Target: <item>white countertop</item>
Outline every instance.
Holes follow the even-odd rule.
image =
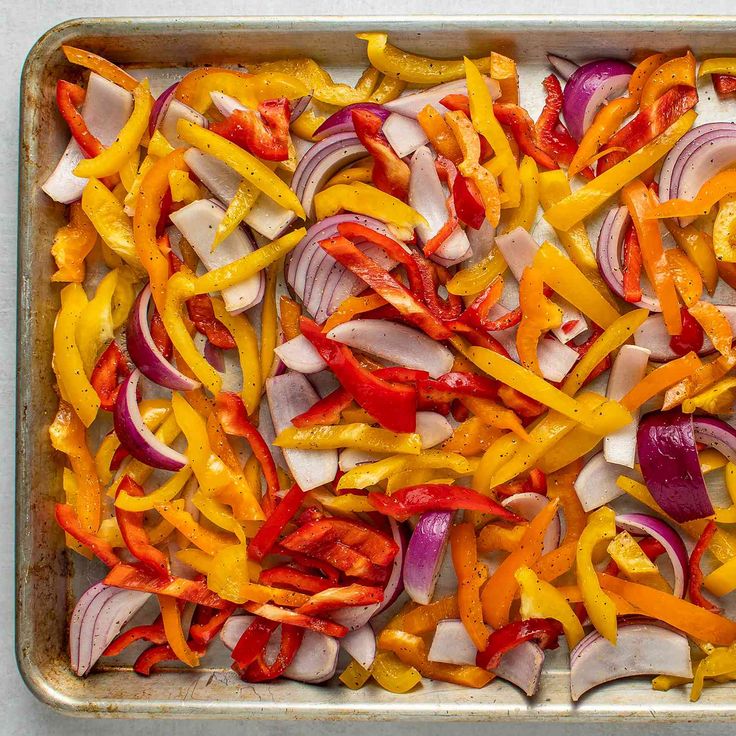
[[[108,15],[248,15],[330,14],[441,13],[449,9],[442,0],[358,0],[348,3],[329,0],[313,0],[307,5],[296,0],[269,0],[260,4],[229,0],[158,2],[139,0],[0,0],[3,39],[0,43],[0,161],[4,161],[0,184],[0,385],[0,416],[5,417],[6,427],[14,422],[15,386],[16,238],[16,225],[19,74],[26,54],[41,33],[63,20],[76,17]],[[14,487],[13,483],[14,433],[9,428],[0,434],[0,507],[6,510],[0,514],[0,635],[0,662],[3,669],[0,715],[0,734],[4,736],[33,736],[43,734],[82,736],[103,733],[107,736],[157,736],[163,734],[218,736],[239,729],[261,736],[315,734],[337,736],[349,728],[353,736],[386,736],[399,731],[406,736],[431,733],[515,735],[537,734],[537,729],[487,724],[434,726],[418,724],[361,724],[297,722],[269,722],[247,723],[147,721],[125,722],[73,719],[60,716],[36,701],[22,683],[15,666],[13,631],[14,614],[13,527]],[[553,9],[556,14],[585,13],[668,13],[675,9],[678,14],[734,14],[733,0],[649,0],[598,0],[595,4],[578,0],[519,0],[511,5],[495,4],[486,0],[465,0],[451,8],[465,14],[498,12],[545,13]],[[590,724],[579,727],[543,725],[544,736],[613,734],[613,727]],[[724,726],[711,728],[701,723],[667,728],[647,724],[643,731],[649,736],[658,734],[723,733]],[[642,733],[642,728],[622,723],[614,729],[620,735]]]

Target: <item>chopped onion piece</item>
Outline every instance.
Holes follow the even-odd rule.
[[[582,469],[574,483],[574,487],[582,506],[586,513],[607,504],[625,492],[615,483],[619,476],[623,475],[633,479],[640,480],[641,476],[634,470],[622,465],[615,465],[606,461],[603,452],[599,452],[589,459]]]
[[[305,374],[310,374],[317,373],[328,368],[326,363],[308,339],[301,334],[276,347],[274,351],[288,369],[292,370]]]
[[[416,120],[393,112],[384,122],[382,130],[392,148],[399,157],[403,158],[413,153],[420,147],[428,143],[428,139],[422,128]]]

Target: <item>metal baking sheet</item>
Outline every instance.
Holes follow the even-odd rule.
[[[708,688],[700,702],[690,703],[685,689],[653,693],[648,679],[626,680],[599,688],[574,706],[570,701],[565,657],[549,658],[538,694],[530,700],[509,684],[497,681],[478,691],[428,681],[408,695],[396,696],[372,685],[354,693],[333,680],[329,685],[311,686],[287,681],[255,685],[243,683],[226,666],[213,662],[195,671],[169,670],[146,679],[135,675],[127,664],[102,666],[89,678],[77,679],[68,666],[67,625],[73,588],[93,580],[88,564],[81,565],[64,551],[63,538],[53,519],[53,505],[61,496],[61,464],[49,446],[47,430],[56,406],[50,366],[52,328],[60,288],[50,283],[49,245],[64,216],[64,208],[48,199],[39,189],[69,139],[54,109],[54,86],[58,77],[79,74],[66,63],[59,46],[68,43],[95,51],[121,64],[147,70],[152,77],[177,76],[182,68],[207,63],[232,64],[302,55],[316,58],[343,79],[355,81],[365,64],[365,44],[354,37],[356,31],[385,30],[399,47],[430,56],[484,55],[492,48],[515,58],[520,65],[523,101],[535,114],[541,102],[541,93],[533,92],[546,69],[546,51],[585,60],[606,55],[628,56],[646,50],[676,51],[689,46],[698,57],[734,53],[733,18],[636,16],[632,17],[428,17],[404,18],[282,18],[86,19],[67,22],[45,33],[30,52],[23,72],[20,186],[17,441],[17,593],[16,638],[18,665],[25,681],[36,697],[62,712],[79,715],[133,717],[392,719],[529,721],[550,720],[732,721],[736,715],[735,688],[725,685]],[[718,106],[709,89],[703,85],[700,105]]]

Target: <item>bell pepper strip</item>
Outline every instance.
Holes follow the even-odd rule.
[[[194,581],[174,576],[164,578],[154,575],[139,565],[130,565],[121,563],[114,566],[108,573],[103,582],[111,586],[169,596],[182,600],[207,606],[212,608],[221,609],[229,604],[207,588],[205,581],[201,580]]]
[[[723,98],[733,95],[736,91],[736,77],[731,75],[713,74],[712,79],[714,88],[719,97]]]
[[[70,283],[61,290],[61,305],[53,329],[53,366],[63,399],[70,403],[86,428],[90,426],[96,417],[100,404],[100,400],[94,388],[87,378],[82,358],[76,339],[76,332],[82,313],[88,302],[82,286],[77,283]]]
[[[56,101],[59,112],[66,123],[73,137],[86,157],[91,158],[99,155],[105,149],[100,142],[88,129],[83,117],[77,108],[83,103],[86,94],[84,89],[78,85],[62,80],[58,80],[56,88]]]
[[[326,635],[338,638],[345,636],[348,632],[347,628],[331,621],[317,618],[278,607],[271,604],[247,603],[242,607],[248,612],[260,617],[283,624],[309,629]]]
[[[677,244],[686,254],[699,270],[708,291],[711,295],[716,288],[719,276],[718,267],[719,263],[715,256],[711,237],[707,234],[690,225],[683,228],[678,226],[674,220],[665,220],[665,225]]]
[[[264,650],[272,634],[278,626],[278,622],[269,620],[262,618],[255,618],[249,626],[244,631],[233,650],[231,655],[236,665],[244,671]]]
[[[623,152],[616,151],[598,160],[598,175],[641,148],[663,132],[686,112],[694,107],[698,100],[698,95],[694,86],[679,85],[670,89],[655,101],[645,107],[628,123],[608,140],[607,146],[611,148],[624,148]]]
[[[406,83],[398,79],[387,76],[384,76],[380,83],[372,93],[368,101],[378,104],[384,104],[398,98],[406,87]]]
[[[313,574],[307,573],[285,565],[280,565],[261,571],[258,583],[270,586],[286,587],[299,592],[314,594],[332,588],[333,584],[330,580]]]
[[[129,552],[139,560],[141,564],[157,575],[165,576],[169,574],[168,558],[158,549],[151,544],[143,524],[143,513],[136,511],[128,511],[116,506],[115,514],[122,537]],[[117,494],[124,492],[131,497],[144,497],[145,493],[142,487],[125,475],[118,486]]]
[[[352,397],[344,388],[338,388],[317,402],[306,411],[292,419],[292,424],[296,427],[302,429],[319,426],[338,424],[343,411],[352,404]]]
[[[736,249],[733,244],[736,233],[736,195],[731,193],[721,199],[713,226],[712,244],[714,252],[718,260],[726,263],[730,263],[736,260]]]
[[[493,674],[480,667],[468,665],[452,665],[432,662],[428,660],[425,642],[421,637],[396,629],[387,628],[380,633],[377,639],[379,649],[392,652],[397,655],[402,662],[415,668],[425,677],[467,687],[482,688],[494,678]]]
[[[422,449],[421,438],[418,434],[396,433],[383,429],[360,423],[352,423],[335,426],[320,426],[302,429],[294,427],[284,429],[275,439],[273,444],[277,447],[305,450],[351,448],[372,452],[399,453],[419,455]]]
[[[95,72],[101,76],[128,91],[131,92],[139,85],[140,81],[130,75],[122,69],[106,59],[89,51],[80,49],[69,45],[62,45],[62,49],[68,61],[79,66],[83,67]]]
[[[381,130],[383,122],[379,116],[365,109],[352,109],[352,119],[356,134],[361,142],[373,159],[373,164],[371,177],[374,185],[380,190],[400,200],[405,200],[408,195],[410,172],[408,164],[398,157]]]
[[[462,78],[464,73],[463,60],[440,60],[419,56],[402,51],[388,43],[387,33],[357,33],[356,37],[367,42],[367,54],[371,64],[388,77],[397,78],[405,82],[418,84],[433,85]],[[481,72],[488,74],[490,68],[490,59],[486,57],[475,61]]]
[[[736,390],[736,379],[728,378],[717,382],[708,389],[687,399],[682,402],[682,410],[686,413],[693,413],[697,408],[712,414],[717,414],[730,413],[732,407],[734,403],[734,390]],[[717,520],[725,522],[725,520],[717,516]],[[736,523],[736,517],[734,517],[734,522],[730,523]]]
[[[279,302],[279,312],[281,328],[285,342],[292,339],[300,334],[299,329],[299,319],[302,313],[301,306],[286,295],[281,295]]]
[[[479,229],[485,219],[485,210],[482,197],[477,185],[473,181],[462,176],[455,176],[451,189],[452,193],[452,201],[458,220],[465,225],[474,229]]]
[[[719,57],[717,58],[707,59],[702,62],[698,71],[698,78],[708,75],[721,74],[732,75],[736,75],[736,58],[730,57]]]
[[[257,654],[256,658],[244,672],[237,664],[233,667],[245,682],[263,682],[272,680],[280,676],[290,665],[297,653],[302,643],[304,632],[302,628],[286,624],[281,626],[281,639],[278,653],[272,663],[267,663],[263,651]]]
[[[282,264],[278,261],[271,264],[266,271],[265,287],[261,313],[259,350],[260,356],[260,370],[262,389],[267,378],[271,374],[275,358],[274,350],[278,342],[278,323],[276,303],[276,291],[278,277]]]
[[[459,615],[459,609],[456,595],[449,595],[429,604],[416,606],[408,610],[403,611],[390,621],[387,628],[394,628],[415,635],[423,635],[434,631],[439,621],[446,619],[457,619]]]
[[[190,466],[185,466],[170,478],[157,489],[142,496],[131,493],[125,488],[121,487],[122,483],[118,486],[119,490],[116,495],[115,504],[116,510],[120,509],[129,512],[142,512],[154,509],[156,505],[165,504],[175,499],[191,476],[192,470]],[[138,487],[136,481],[128,481]],[[122,524],[118,523],[122,532]]]
[[[671,592],[671,587],[659,572],[657,567],[640,545],[626,530],[618,533],[608,546],[607,551],[611,558],[611,562],[606,570],[607,574],[617,574],[621,572],[625,578],[634,582],[638,582],[666,592]]]
[[[499,102],[518,104],[519,98],[519,83],[518,72],[516,62],[512,59],[494,51],[491,51],[490,60],[490,76],[499,83],[501,94],[499,98]]]
[[[417,114],[417,120],[438,155],[458,165],[464,157],[452,131],[442,115],[432,105],[428,105]]]
[[[649,143],[547,210],[544,217],[556,230],[568,231],[573,225],[580,222],[597,210],[602,204],[664,156],[693,125],[697,116],[694,111],[690,110],[682,116],[665,131]],[[679,200],[672,200],[646,212],[647,216],[666,217],[681,216],[680,211],[669,212],[679,207]],[[698,211],[692,214],[703,214]],[[689,212],[681,215],[686,217]],[[674,201],[678,204],[672,207]]]
[[[629,303],[638,303],[642,298],[641,278],[642,262],[642,253],[637,232],[632,222],[627,229],[624,237],[622,270],[623,280],[624,300]]]
[[[325,183],[325,187],[328,187],[339,184],[352,184],[356,182],[371,183],[372,181],[373,160],[370,156],[366,158],[358,161],[355,165],[347,167],[339,171]]]
[[[498,387],[498,396],[502,403],[521,417],[525,419],[529,419],[537,417],[544,412],[544,408],[542,404],[527,397],[509,386],[503,384]]]
[[[69,207],[69,223],[57,229],[51,249],[51,254],[54,258],[57,270],[51,277],[51,282],[71,282],[82,283],[85,276],[85,259],[96,243],[97,235],[95,228],[79,202],[74,202]]]
[[[109,567],[114,567],[121,561],[109,543],[92,532],[86,530],[83,526],[76,511],[68,504],[56,503],[55,508],[55,517],[60,527],[68,534],[88,549]]]
[[[100,357],[91,373],[90,381],[100,400],[100,408],[106,411],[113,410],[119,387],[119,382],[130,374],[130,370],[121,350],[115,341],[111,341],[109,345]]]
[[[555,75],[551,74],[542,81],[546,94],[544,107],[535,125],[535,130],[539,146],[544,151],[551,156],[557,167],[561,164],[569,166],[577,151],[578,145],[567,129],[560,121],[560,114],[562,110],[563,100],[562,88],[559,80]],[[586,178],[592,178],[592,172],[585,166],[581,171]]]
[[[316,324],[303,316],[300,321],[301,331],[315,347],[342,385],[360,405],[386,429],[396,432],[413,432],[415,428],[416,395],[415,390],[407,386],[392,384],[372,374],[360,366],[349,348],[327,338]]]
[[[231,235],[250,212],[260,196],[260,191],[244,179],[240,183],[222,218],[217,227],[212,245],[214,251],[221,243]]]
[[[214,555],[222,549],[234,543],[235,539],[231,535],[206,528],[193,519],[191,514],[185,510],[183,500],[160,504],[156,504],[154,508],[163,518],[171,524],[192,543],[197,547],[208,554]]]
[[[177,125],[177,132],[185,142],[215,157],[233,169],[249,183],[279,205],[294,212],[298,217],[305,219],[305,214],[300,202],[294,193],[269,167],[250,153],[234,143],[213,132],[181,118]]]
[[[689,577],[688,582],[688,594],[690,601],[694,604],[714,613],[719,613],[720,609],[703,595],[702,590],[704,575],[701,568],[701,561],[704,554],[710,544],[717,529],[715,521],[709,520],[704,529],[690,555],[688,566]]]
[[[370,670],[363,668],[356,660],[352,659],[348,665],[339,676],[340,682],[351,690],[358,690],[362,688],[372,676],[373,664]],[[396,693],[407,692],[415,686],[421,679],[421,675],[414,669],[415,677],[415,681],[408,680],[406,689],[402,688],[403,683],[399,677]],[[409,670],[406,666],[399,662],[402,668]],[[392,656],[387,654],[386,656]]]
[[[171,649],[179,660],[191,667],[199,666],[199,657],[189,646],[184,635],[182,628],[181,614],[176,598],[159,594],[158,598],[161,611],[161,617],[166,638]]]
[[[263,101],[258,106],[258,110],[235,110],[222,121],[210,124],[209,130],[231,141],[260,159],[268,161],[283,161],[288,158],[289,126],[290,104],[285,97]]]
[[[494,103],[493,110],[495,117],[500,124],[508,127],[517,143],[521,152],[530,157],[540,166],[546,169],[554,169],[558,167],[553,157],[539,146],[534,124],[528,113],[522,108],[517,105],[505,103]]]
[[[133,665],[133,671],[140,675],[147,677],[151,675],[153,667],[163,662],[170,661],[176,661],[179,659],[168,644],[153,646],[143,651],[138,657]]]
[[[645,615],[651,616],[684,632],[693,638],[719,645],[728,645],[736,641],[736,623],[720,615],[664,592],[602,573],[597,574],[603,589],[617,594],[636,607]]]
[[[118,278],[118,270],[114,269],[106,274],[99,283],[93,297],[82,310],[75,331],[75,339],[86,375],[91,377],[98,356],[103,347],[114,338],[114,330],[112,320],[112,301]]]
[[[732,645],[726,648],[714,648],[697,664],[692,682],[690,700],[695,703],[700,697],[707,678],[720,683],[733,681],[736,676],[736,648]]]
[[[563,631],[562,624],[553,618],[530,618],[525,620],[511,622],[492,632],[489,638],[487,646],[483,651],[479,651],[476,657],[477,666],[487,669],[494,669],[500,665],[503,655],[511,651],[523,643],[529,641],[534,641],[543,649],[555,649],[559,647],[558,640]]]
[[[535,222],[540,199],[539,188],[539,172],[536,162],[529,156],[524,156],[519,167],[519,173],[521,184],[521,200],[519,206],[512,211],[504,228],[504,232],[508,233],[520,226],[530,233]]]
[[[92,158],[83,159],[74,169],[74,174],[82,178],[94,177],[99,178],[110,176],[118,172],[137,149],[147,129],[153,102],[150,92],[148,81],[144,80],[137,85],[133,92],[134,109],[130,117],[123,127],[113,144]]]
[[[478,535],[477,545],[478,551],[486,553],[500,550],[509,553],[513,552],[517,548],[526,532],[526,525],[517,525],[513,527],[502,527],[495,524],[486,524],[480,531]]]
[[[517,569],[523,565],[532,566],[538,561],[542,553],[542,547],[545,531],[557,512],[558,502],[553,500],[539,512],[529,524],[519,546],[504,559],[501,564],[491,576],[482,591],[481,598],[485,622],[495,629],[499,629],[509,622],[511,604],[518,588],[514,575]]]
[[[494,248],[492,254],[474,265],[462,270],[458,271],[446,285],[448,292],[453,295],[472,296],[481,292],[496,278],[506,271],[507,265],[502,255],[498,249]]]
[[[353,583],[345,586],[328,588],[316,593],[304,604],[298,608],[295,612],[312,615],[324,613],[345,607],[363,606],[383,602],[383,588]]]
[[[729,357],[734,337],[730,322],[723,312],[715,305],[709,302],[697,301],[696,303],[689,305],[689,314],[696,319],[717,350],[724,356]]]
[[[688,50],[684,56],[668,60],[661,64],[648,78],[641,91],[640,106],[645,109],[672,89],[682,85],[694,88],[696,84],[695,68],[696,60],[692,53]]]
[[[464,523],[453,526],[450,532],[450,542],[453,565],[458,582],[457,598],[460,617],[470,638],[478,650],[485,649],[489,633],[484,621],[480,598],[480,590],[488,575],[485,565],[478,562],[475,531],[472,524]]]
[[[498,276],[468,305],[458,320],[483,329],[488,319],[488,312],[500,299],[503,293],[504,285],[504,281],[502,277]]]
[[[146,625],[141,625],[133,627],[115,637],[105,650],[103,656],[110,657],[119,655],[129,646],[139,641],[144,641],[160,645],[168,643],[160,618],[160,616],[154,624]]]
[[[662,365],[651,372],[621,399],[621,404],[631,411],[637,409],[650,399],[669,388],[676,383],[692,375],[701,365],[701,361],[693,351],[686,355]]]
[[[169,172],[169,185],[171,194],[172,202],[177,203],[189,204],[200,198],[200,189],[189,176],[188,172],[176,170]]]

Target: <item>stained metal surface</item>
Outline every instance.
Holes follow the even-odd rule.
[[[126,666],[107,668],[81,681],[69,670],[66,637],[73,562],[64,551],[63,537],[53,520],[53,503],[61,498],[61,464],[49,446],[47,430],[56,406],[50,366],[52,322],[58,305],[59,287],[50,283],[49,245],[64,216],[64,207],[49,200],[39,188],[69,139],[53,106],[56,79],[78,75],[66,62],[59,47],[65,42],[95,51],[121,64],[182,67],[208,63],[235,63],[307,55],[355,80],[365,64],[365,44],[353,37],[358,31],[385,30],[399,47],[432,56],[482,55],[492,48],[518,59],[523,80],[540,78],[548,50],[577,59],[608,55],[627,56],[639,50],[677,50],[689,45],[697,56],[733,54],[733,18],[601,17],[555,18],[522,16],[456,18],[432,16],[408,18],[291,18],[93,19],[66,22],[43,35],[28,56],[23,74],[20,190],[17,441],[17,657],[22,676],[36,696],[58,710],[77,715],[136,717],[391,719],[405,718],[441,721],[506,720],[563,720],[732,721],[736,715],[734,686],[709,687],[700,703],[690,703],[684,689],[653,693],[648,680],[619,681],[589,694],[577,706],[570,703],[568,672],[550,662],[537,697],[530,700],[506,683],[494,682],[480,691],[427,682],[413,693],[397,696],[373,686],[354,692],[337,684],[311,686],[287,681],[256,685],[243,684],[226,666],[211,665],[196,671],[168,670],[147,679],[139,677]]]

